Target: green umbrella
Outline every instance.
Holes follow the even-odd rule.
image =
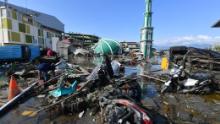
[[[113,55],[118,54],[121,52],[121,47],[119,42],[115,40],[105,39],[100,39],[98,43],[95,45],[94,52],[97,54],[105,55],[109,54]]]

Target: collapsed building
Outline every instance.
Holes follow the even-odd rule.
[[[88,51],[91,51],[91,47],[96,43],[98,42],[99,38],[98,36],[86,34],[74,33],[66,33],[64,36],[65,38],[57,43],[57,51],[61,57],[62,55],[62,57],[67,60],[69,59],[69,55],[74,54],[80,54],[87,55],[91,52]]]

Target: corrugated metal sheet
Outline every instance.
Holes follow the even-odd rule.
[[[31,55],[29,60],[32,60],[40,56],[40,50],[39,46],[36,46],[30,45],[29,48],[31,52]]]
[[[22,50],[20,45],[14,45],[12,46],[6,46],[0,47],[0,60],[17,59],[21,59],[22,57]]]

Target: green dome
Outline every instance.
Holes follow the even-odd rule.
[[[94,51],[96,54],[100,54],[104,55],[105,54],[109,54],[113,55],[121,53],[121,47],[119,42],[114,40],[106,39],[100,39],[98,43],[96,45],[94,49]]]

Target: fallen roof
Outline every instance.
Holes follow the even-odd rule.
[[[58,19],[54,16],[43,13],[29,9],[22,7],[17,6],[12,4],[7,4],[9,8],[10,7],[13,8],[25,14],[31,15],[35,15],[36,17],[36,21],[43,25],[44,26],[49,28],[54,29],[61,32],[64,32],[64,24]],[[0,6],[4,6],[5,4],[4,2],[0,1]]]

